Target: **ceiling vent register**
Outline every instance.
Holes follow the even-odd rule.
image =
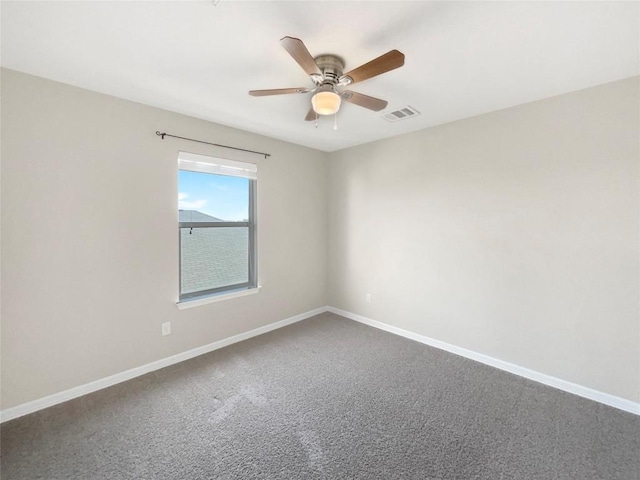
[[[407,119],[421,114],[416,109],[408,105],[383,115],[382,114],[382,118],[390,122],[395,122]]]

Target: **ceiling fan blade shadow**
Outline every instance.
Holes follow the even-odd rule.
[[[309,92],[308,88],[301,87],[299,88],[293,88],[275,89],[257,90],[253,90],[249,91],[249,95],[254,96],[265,96],[286,94],[305,93]]]
[[[339,83],[347,85],[359,82],[387,72],[403,66],[405,57],[402,53],[397,50],[392,50],[359,67],[346,73],[339,78]]]
[[[379,111],[383,109],[388,105],[387,101],[355,92],[349,91],[344,91],[339,95],[346,101],[365,108],[375,111]]]
[[[286,36],[280,40],[283,47],[303,69],[309,76],[322,76],[322,73],[316,64],[314,59],[304,44],[300,39]]]

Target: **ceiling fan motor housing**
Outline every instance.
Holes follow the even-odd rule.
[[[329,84],[333,86],[337,84],[339,79],[343,74],[345,64],[343,59],[335,55],[327,54],[314,57],[314,60],[323,75],[323,79],[322,84]]]

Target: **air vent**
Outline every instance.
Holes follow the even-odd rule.
[[[412,107],[407,105],[396,110],[390,112],[381,116],[381,117],[390,122],[395,122],[406,119],[416,116],[420,114],[416,109]]]

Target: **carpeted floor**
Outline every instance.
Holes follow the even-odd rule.
[[[136,479],[417,479],[424,480],[465,479],[567,479],[638,480],[640,469],[640,417],[599,404],[328,313],[1,425],[1,480]]]

